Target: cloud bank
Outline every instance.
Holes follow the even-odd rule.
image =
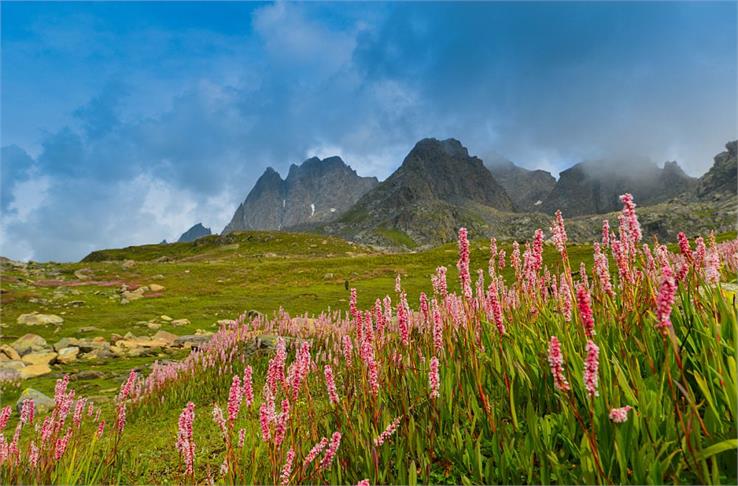
[[[632,157],[679,161],[691,175],[700,175],[736,130],[736,33],[734,4],[372,4],[219,4],[219,9],[197,4],[88,4],[47,6],[3,3],[2,144],[0,255],[23,259],[75,261],[94,249],[174,240],[196,221],[220,230],[267,165],[281,171],[311,156],[340,155],[361,174],[383,178],[390,174],[417,140],[427,136],[460,138],[476,155],[500,153],[521,165],[556,172],[580,160]]]

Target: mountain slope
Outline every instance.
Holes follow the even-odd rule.
[[[614,211],[620,207],[619,196],[627,192],[632,193],[640,206],[659,203],[693,190],[698,181],[686,175],[676,162],[666,162],[663,169],[652,163],[640,163],[631,161],[617,162],[582,162],[562,172],[556,185],[540,207],[543,211],[550,214],[560,209],[567,217],[603,213]]]
[[[696,190],[697,197],[702,200],[719,198],[727,196],[735,196],[738,192],[738,182],[737,178],[738,168],[738,160],[736,155],[737,141],[733,141],[726,144],[726,151],[720,153],[714,157],[714,163],[707,173],[702,176],[699,180]]]
[[[503,157],[495,154],[485,159],[485,165],[499,183],[505,190],[519,211],[538,211],[542,203],[553,189],[556,184],[556,179],[548,172],[540,169],[530,170],[520,167]]]
[[[352,206],[360,197],[379,183],[375,177],[361,177],[338,157],[330,157],[323,160],[313,157],[298,165],[291,165],[287,178],[283,180],[274,169],[268,168],[259,179],[245,200],[238,208],[223,233],[246,230],[261,229],[278,230],[304,224],[311,224],[329,221],[339,216]]]
[[[480,159],[469,155],[468,151],[458,140],[452,139],[441,141],[432,138],[419,141],[406,157],[401,165],[391,176],[361,198],[354,207],[333,224],[327,225],[324,230],[371,242],[395,244],[399,243],[405,246],[434,243],[452,240],[459,226],[466,225],[472,231],[484,221],[480,213],[491,211],[511,211],[514,205],[504,189],[484,166]]]
[[[207,236],[212,234],[210,228],[204,227],[201,223],[197,223],[180,236],[177,242],[191,242],[202,237]]]

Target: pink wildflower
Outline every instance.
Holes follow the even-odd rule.
[[[356,316],[358,311],[357,308],[357,291],[355,288],[351,288],[350,293],[349,311],[351,316],[354,317]]]
[[[328,445],[329,441],[325,436],[319,442],[315,444],[303,461],[303,467],[305,467],[314,461],[315,459],[325,448]]]
[[[233,423],[239,414],[242,398],[241,383],[238,375],[234,375],[232,379],[232,383],[229,391],[228,406],[227,405],[229,426],[233,427]]]
[[[227,427],[226,420],[223,413],[223,410],[216,404],[213,408],[212,414],[213,420],[219,427],[224,436],[227,436]]]
[[[501,249],[498,254],[498,268],[501,270],[505,268],[506,263],[505,256],[506,258],[506,253],[504,249]]]
[[[249,407],[252,403],[254,398],[252,378],[253,370],[251,366],[247,366],[244,370],[243,381],[243,386],[242,390],[243,394],[243,398],[246,402],[246,406]]]
[[[497,242],[496,238],[490,238],[490,257],[488,263],[488,272],[490,276],[494,278],[496,274],[495,267],[496,269],[496,261],[498,253]]]
[[[36,446],[35,441],[32,441],[29,448],[29,455],[28,453],[30,467],[33,469],[37,468],[39,457],[39,448]]]
[[[193,469],[195,454],[195,444],[193,440],[193,433],[192,429],[195,416],[194,410],[195,406],[193,402],[188,403],[179,416],[178,427],[178,434],[176,444],[176,448],[180,453],[185,464],[185,475],[193,475]]]
[[[241,428],[240,428],[238,432],[238,447],[241,448],[244,446],[245,441],[246,433],[245,429]]]
[[[319,468],[320,470],[324,470],[328,468],[331,464],[340,445],[341,439],[341,432],[334,432],[331,439],[330,444],[327,449],[323,458],[320,463]]]
[[[423,316],[423,322],[427,322],[429,318],[429,302],[427,296],[425,292],[421,292],[420,297],[420,309]]]
[[[396,275],[395,286],[395,292],[399,295],[402,291],[401,281],[401,277],[399,273]]]
[[[270,413],[268,405],[266,403],[262,403],[260,410],[260,423],[262,439],[264,442],[268,442],[271,438],[270,427]]]
[[[431,398],[437,398],[441,396],[439,390],[440,386],[439,369],[439,362],[437,357],[433,357],[430,362],[430,370],[428,375],[429,379],[430,393]]]
[[[623,209],[622,212],[627,230],[628,233],[632,239],[632,243],[634,244],[640,241],[642,237],[641,229],[635,211],[636,205],[631,194],[627,193],[619,197],[623,205]]]
[[[135,381],[137,376],[135,370],[131,370],[127,379],[122,386],[118,396],[118,401],[123,401],[127,399],[131,392]]]
[[[103,435],[105,426],[105,421],[104,419],[99,422],[97,430],[95,436],[96,438],[100,438]]]
[[[286,433],[290,412],[290,402],[285,398],[282,402],[282,411],[280,415],[275,428],[274,441],[275,445],[279,446],[284,439]]]
[[[436,272],[432,279],[433,289],[434,287],[434,292],[442,298],[445,298],[447,294],[447,283],[446,276],[447,268],[443,266],[436,267]]]
[[[398,428],[402,417],[400,416],[392,421],[380,435],[375,438],[374,443],[375,447],[379,447],[385,443],[395,432]]]
[[[610,410],[609,415],[610,420],[615,423],[623,423],[627,421],[628,417],[628,412],[633,408],[630,406],[626,406],[619,408],[614,408]]]
[[[690,243],[684,232],[679,232],[677,236],[680,250],[681,254],[690,262],[694,261],[693,260],[693,256],[692,251],[690,247]]]
[[[670,266],[667,264],[662,267],[662,273],[660,287],[656,302],[656,311],[658,322],[657,327],[664,331],[671,326],[671,322],[670,317],[673,304],[675,299],[676,289],[676,285],[673,273]]]
[[[64,436],[61,437],[56,440],[55,447],[54,457],[56,461],[59,461],[63,455],[67,447],[69,439],[71,435],[71,428],[68,428]]]
[[[31,423],[33,422],[35,406],[33,400],[29,399],[25,399],[22,403],[21,413],[20,418],[20,422],[23,424]]]
[[[281,471],[280,478],[280,485],[285,486],[289,484],[293,466],[293,462],[295,457],[295,452],[293,448],[290,448],[287,454],[286,461]]]
[[[471,279],[469,271],[469,243],[467,237],[467,229],[463,227],[459,229],[458,236],[459,258],[457,265],[459,272],[459,276],[464,297],[470,302],[472,298]]]
[[[433,338],[434,346],[436,354],[440,354],[443,349],[443,322],[439,307],[435,299],[434,299],[432,304],[433,324]]]
[[[487,295],[495,324],[500,335],[504,335],[506,330],[503,321],[502,309],[500,304],[496,280],[494,277],[489,286]]]
[[[590,338],[595,334],[594,329],[594,322],[591,305],[591,300],[589,292],[583,284],[577,285],[577,301],[581,319],[587,337]]]
[[[565,255],[566,249],[567,236],[565,228],[564,222],[561,211],[557,210],[555,214],[555,219],[551,229],[552,236],[552,240],[557,249],[562,256],[563,257]]]
[[[126,403],[120,403],[117,407],[117,416],[116,425],[118,433],[122,433],[125,427],[126,421]]]
[[[368,479],[364,479],[360,481],[359,481],[356,486],[370,486],[370,483]]]
[[[720,257],[717,249],[713,247],[707,253],[705,260],[705,279],[708,284],[713,285],[717,284],[720,279]]]
[[[561,352],[560,343],[556,336],[552,336],[549,343],[548,352],[548,360],[554,380],[555,387],[560,391],[566,391],[570,390],[570,386],[564,374],[564,369],[563,365],[564,363],[563,356]]]
[[[0,410],[0,431],[4,430],[7,424],[11,414],[12,409],[11,406],[7,406]]]
[[[353,345],[350,336],[344,335],[342,339],[342,345],[344,358],[347,366],[349,368],[351,367],[353,350]]]
[[[398,304],[397,309],[398,325],[400,333],[401,340],[403,345],[407,346],[409,343],[409,334],[408,311],[405,291],[400,294],[400,301]]]
[[[568,284],[564,274],[561,275],[559,289],[560,305],[562,314],[563,314],[566,322],[570,322],[572,317],[572,302],[571,291]]]
[[[331,404],[338,404],[339,398],[337,392],[332,369],[330,365],[325,365],[324,370],[325,379],[330,401]]]
[[[584,381],[586,390],[590,396],[597,396],[599,360],[599,348],[592,340],[588,340],[586,347],[587,356],[585,361],[584,372]]]

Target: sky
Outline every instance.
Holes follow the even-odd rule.
[[[1,90],[0,255],[16,259],[77,261],[92,250],[173,240],[197,221],[219,233],[268,165],[285,175],[289,165],[314,156],[339,155],[361,174],[387,178],[419,139],[455,137],[482,159],[498,152],[523,167],[548,169],[555,174],[579,161],[640,157],[659,163],[676,159],[689,175],[700,176],[737,131],[736,3],[677,2],[475,3],[19,3],[1,2]]]

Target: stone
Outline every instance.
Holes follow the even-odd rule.
[[[93,370],[83,370],[70,375],[70,380],[74,381],[83,380],[88,380],[104,378],[106,374],[101,371]]]
[[[140,287],[133,291],[123,291],[121,294],[121,299],[126,300],[130,302],[143,298],[145,293],[148,288],[146,287]]]
[[[170,324],[176,327],[185,326],[191,324],[190,319],[186,319],[182,318],[184,319],[176,319],[171,321]]]
[[[79,332],[85,333],[90,332],[98,332],[103,330],[94,326],[86,326],[84,327],[79,328]]]
[[[89,268],[84,268],[75,271],[74,274],[75,277],[80,280],[87,280],[91,278],[92,274],[92,270]]]
[[[110,348],[110,345],[102,336],[98,336],[91,339],[84,339],[78,340],[76,346],[79,347],[81,352],[86,353],[99,350],[106,350]]]
[[[7,357],[6,361],[9,360],[20,360],[21,358],[20,354],[12,347],[6,344],[2,344],[4,345],[0,345],[0,359],[3,356]]]
[[[86,302],[82,300],[73,300],[65,304],[66,307],[80,307],[86,305]]]
[[[213,332],[198,328],[195,332],[195,335],[200,336],[212,336],[213,334]]]
[[[165,288],[165,287],[159,284],[149,284],[148,287],[152,292],[160,292],[166,289]]]
[[[153,322],[148,322],[146,325],[146,327],[152,330],[158,330],[161,328],[161,324],[160,324]]]
[[[136,262],[132,260],[126,260],[120,265],[125,269],[130,269],[136,266]]]
[[[160,318],[160,320],[164,321],[169,322],[173,320],[174,319],[167,315],[161,315]]]
[[[19,370],[20,375],[22,379],[27,379],[45,375],[51,373],[51,369],[48,364],[36,364],[27,366]]]
[[[40,413],[42,414],[51,411],[55,405],[55,400],[35,389],[31,388],[25,388],[16,402],[16,409],[19,414],[21,413],[22,405],[24,401],[29,399],[33,401],[36,414]]]
[[[177,338],[178,336],[172,333],[165,331],[161,331],[156,332],[152,337],[153,340],[159,341],[167,343],[166,346],[171,346]]]
[[[197,347],[201,346],[209,341],[210,336],[184,335],[176,338],[172,344],[176,347]]]
[[[50,348],[45,339],[38,335],[29,333],[19,338],[9,345],[16,350],[18,354],[22,356],[32,352],[38,352],[48,350]]]
[[[0,362],[0,370],[19,370],[25,367],[25,363],[19,360],[8,360],[10,361],[6,361]]]
[[[72,337],[66,337],[61,339],[53,345],[54,350],[58,352],[63,348],[67,348],[72,346],[77,347],[79,343],[79,339]]]
[[[64,364],[68,364],[76,361],[80,351],[78,347],[71,346],[69,347],[63,348],[58,351],[57,362]]]
[[[111,352],[109,347],[107,348],[103,348],[95,349],[89,352],[85,353],[80,356],[80,359],[88,360],[109,359],[116,356]]]
[[[57,357],[57,353],[49,351],[47,352],[29,353],[23,356],[22,361],[27,365],[50,365],[55,361]]]
[[[17,323],[30,326],[41,325],[46,325],[51,324],[56,325],[60,325],[64,322],[63,318],[57,315],[51,314],[40,314],[36,312],[34,312],[27,314],[21,314],[17,319]]]

